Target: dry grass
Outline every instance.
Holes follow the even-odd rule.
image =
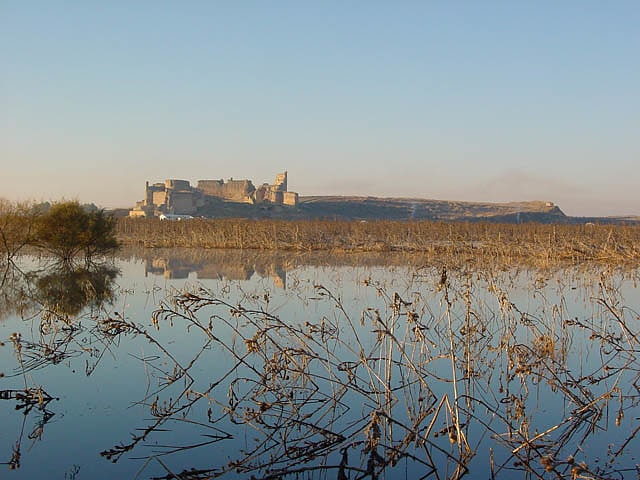
[[[238,305],[200,290],[185,291],[165,303],[154,313],[153,324],[158,331],[181,323],[202,340],[202,350],[181,363],[164,350],[165,358],[152,364],[164,373],[158,389],[142,400],[154,418],[134,434],[132,440],[101,452],[104,457],[115,462],[147,443],[174,422],[186,421],[208,432],[207,438],[148,458],[151,463],[177,451],[194,448],[223,448],[239,424],[250,430],[242,450],[231,455],[229,462],[175,472],[166,467],[167,474],[155,479],[265,478],[409,478],[418,471],[423,478],[458,480],[469,474],[484,478],[587,478],[600,479],[621,478],[630,472],[623,456],[637,444],[640,428],[634,420],[638,397],[638,346],[637,313],[623,307],[618,276],[605,270],[591,290],[594,316],[569,320],[566,299],[542,300],[532,311],[520,310],[508,284],[517,278],[491,272],[416,270],[407,296],[371,279],[363,284],[377,293],[378,302],[355,313],[325,286],[315,285],[310,302],[327,305],[334,313],[294,320],[271,313],[269,293]],[[209,349],[226,358],[228,367],[200,382],[191,373]],[[592,457],[589,447],[616,417],[618,427],[626,422],[608,451]],[[150,339],[156,332],[136,330],[136,325],[112,318],[108,326],[111,336],[136,333]],[[601,361],[575,363],[572,352],[579,337],[585,340]],[[554,405],[564,405],[543,419],[536,416],[541,396],[554,396]],[[562,274],[556,279],[572,286],[576,279]],[[485,439],[491,437],[492,453],[487,461]]]
[[[157,248],[162,247],[185,247],[211,249],[250,249],[265,250],[355,252],[394,252],[418,254],[433,258],[449,258],[456,264],[479,259],[506,264],[523,262],[538,265],[592,261],[616,264],[637,263],[640,259],[640,226],[563,225],[419,222],[378,221],[374,222],[245,220],[241,219],[200,219],[178,222],[127,218],[119,220],[116,234],[123,245]]]
[[[104,310],[72,324],[59,311],[43,311],[25,337],[16,332],[9,337],[17,363],[11,375],[24,385],[0,390],[0,399],[16,402],[16,409],[41,416],[30,435],[22,426],[10,455],[9,468],[19,468],[25,439],[41,439],[54,413],[53,398],[33,382],[31,372],[52,367],[73,356],[83,357],[87,377],[128,337],[143,342],[145,354],[139,358],[148,386],[143,398],[134,399],[145,411],[126,439],[100,452],[112,463],[131,458],[142,462],[138,478],[203,480],[217,478],[293,479],[298,478],[417,478],[458,480],[464,478],[589,478],[601,480],[633,476],[640,429],[637,419],[640,400],[640,334],[637,313],[623,296],[627,280],[638,282],[638,270],[629,277],[608,266],[589,268],[579,266],[551,275],[529,270],[419,268],[408,270],[405,277],[364,278],[357,284],[366,294],[352,304],[330,286],[302,282],[288,291],[289,298],[298,298],[305,308],[286,310],[267,288],[211,291],[200,285],[169,293],[150,318]],[[207,448],[212,462],[193,466],[188,452]],[[574,304],[574,288],[581,288],[584,305]],[[150,477],[158,463],[166,474]],[[46,388],[65,389],[52,380]],[[189,436],[172,435],[184,428]]]

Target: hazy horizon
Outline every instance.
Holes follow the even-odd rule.
[[[490,202],[552,200],[569,216],[640,216],[639,164],[640,90],[640,2],[630,1],[452,2],[261,2],[257,1],[164,3],[147,1],[94,3],[34,0],[29,2],[7,1],[0,4],[4,24],[0,34],[0,163],[3,181],[0,196],[12,200],[76,199],[109,208],[134,206],[144,195],[144,181],[246,178],[257,184],[272,182],[276,173],[289,171],[289,189],[303,195],[354,195]]]

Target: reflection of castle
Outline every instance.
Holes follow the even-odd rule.
[[[286,288],[286,272],[283,265],[277,263],[258,263],[254,264],[250,262],[215,262],[209,261],[191,262],[187,260],[174,258],[157,258],[147,258],[145,262],[145,274],[160,275],[168,279],[187,279],[190,273],[195,272],[198,279],[241,280],[250,280],[255,273],[264,278],[271,277],[276,287]]]
[[[277,175],[274,184],[270,185],[265,183],[256,188],[250,180],[199,180],[196,187],[192,187],[187,180],[166,179],[164,183],[146,184],[144,200],[137,202],[136,207],[130,211],[129,215],[134,217],[145,216],[158,216],[162,214],[187,215],[193,215],[201,208],[217,200],[256,204],[269,203],[279,205],[297,206],[298,200],[298,193],[287,191],[287,171]]]

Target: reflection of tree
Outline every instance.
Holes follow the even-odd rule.
[[[24,338],[20,332],[13,333],[9,338],[13,346],[17,363],[14,373],[8,372],[2,375],[6,381],[20,383],[19,387],[0,389],[0,400],[15,401],[15,410],[23,412],[23,418],[7,464],[11,470],[21,468],[22,447],[25,438],[33,442],[40,440],[47,424],[55,414],[48,406],[55,399],[47,393],[42,386],[33,385],[31,371],[58,364],[65,359],[89,353],[95,360],[86,362],[86,375],[92,373],[104,353],[94,348],[73,347],[79,345],[93,344],[93,338],[98,337],[105,351],[110,347],[110,340],[98,329],[86,329],[78,322],[72,326],[70,319],[82,315],[93,315],[103,304],[114,299],[114,282],[120,271],[112,266],[91,264],[89,268],[75,267],[68,263],[59,263],[39,271],[23,271],[13,262],[6,272],[0,291],[0,316],[16,314],[25,319],[30,319],[39,323],[38,328],[32,329],[32,338]]]
[[[35,283],[36,289],[35,294],[39,302],[46,308],[60,315],[74,316],[79,314],[86,307],[96,307],[113,299],[114,281],[119,272],[116,268],[105,266],[98,266],[94,265],[89,268],[72,268],[63,264],[50,269],[36,279]]]
[[[96,308],[105,302],[110,302],[114,296],[114,282],[119,273],[118,269],[110,265],[101,265],[93,264],[88,267],[75,267],[60,262],[43,270],[27,272],[21,270],[14,264],[10,265],[4,278],[4,283],[0,291],[0,319],[12,314],[16,314],[23,318],[28,315],[36,315],[43,309],[55,315],[70,317],[79,315],[84,308]]]
[[[13,313],[23,316],[26,311],[30,311],[33,306],[33,301],[29,295],[29,275],[21,272],[14,264],[10,263],[7,265],[1,266],[3,273],[0,289],[0,320]]]

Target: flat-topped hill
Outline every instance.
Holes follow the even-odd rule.
[[[415,220],[448,221],[482,221],[512,223],[530,222],[549,223],[565,223],[569,220],[558,207],[550,202],[537,201],[502,203],[486,203],[436,200],[413,198],[393,198],[342,196],[301,196],[296,207],[266,204],[254,205],[224,201],[210,203],[207,207],[197,213],[202,216],[214,218],[266,218],[296,220],[315,219],[345,220],[349,221],[378,220],[396,220],[400,221]]]
[[[553,203],[540,201],[497,203],[486,203],[436,200],[412,198],[347,197],[335,196],[300,196],[298,208],[308,216],[312,218],[326,217],[348,220],[370,220],[377,219],[400,220],[427,220],[516,222],[535,221],[543,223],[563,222],[566,218],[563,212]]]
[[[194,216],[212,218],[230,218],[304,220],[320,219],[354,221],[392,220],[399,221],[421,220],[438,221],[513,223],[535,222],[540,223],[595,223],[636,224],[640,223],[640,217],[576,217],[566,216],[558,206],[551,202],[543,201],[531,201],[500,203],[451,201],[416,198],[391,198],[363,196],[300,196],[297,206],[280,205],[269,203],[253,204],[221,199],[212,199],[203,207],[198,209]],[[127,211],[115,212],[119,216],[125,216]]]

